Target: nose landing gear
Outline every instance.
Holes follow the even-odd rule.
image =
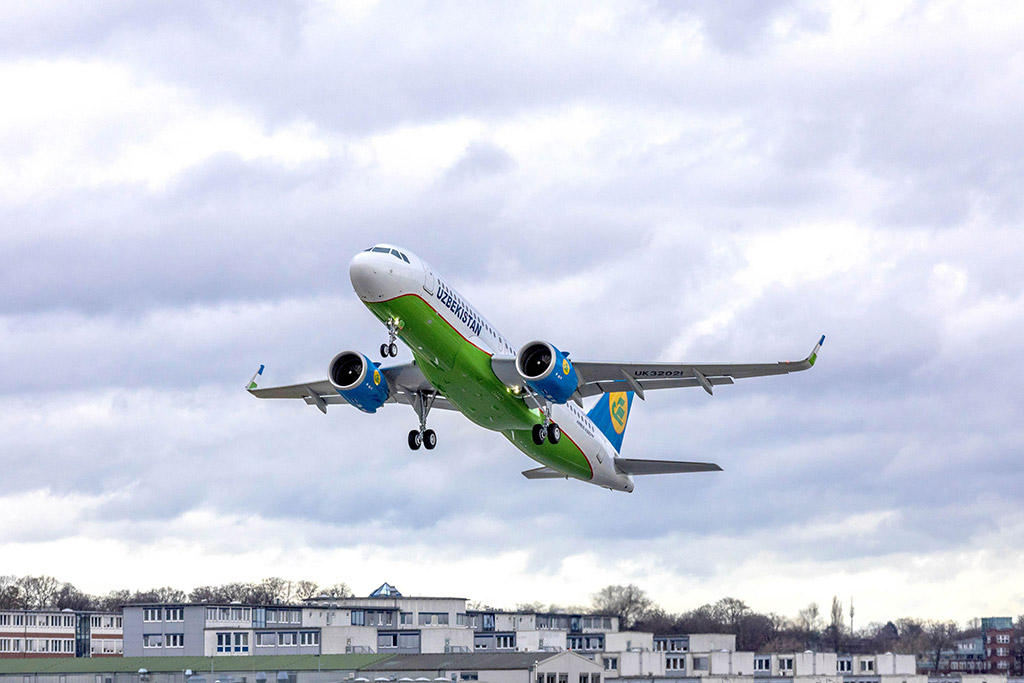
[[[389,357],[396,357],[398,354],[398,347],[396,343],[397,336],[397,332],[400,327],[399,321],[392,319],[385,322],[388,332],[388,342],[380,345],[380,355],[385,358]]]

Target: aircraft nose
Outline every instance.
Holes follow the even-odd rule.
[[[364,300],[369,300],[373,298],[375,288],[374,284],[378,274],[378,269],[376,265],[377,259],[372,252],[358,252],[351,261],[349,268],[350,280],[357,295]]]

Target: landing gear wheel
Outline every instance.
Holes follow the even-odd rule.
[[[388,345],[388,354],[392,357],[397,357],[398,353],[398,347],[396,343],[393,342]]]
[[[551,423],[548,429],[547,438],[550,444],[554,445],[558,443],[560,439],[561,435],[561,431],[559,426],[555,423]]]
[[[413,430],[409,432],[408,439],[408,443],[411,450],[418,450],[423,442],[423,434],[417,430]]]
[[[390,349],[390,344],[381,344],[380,349],[380,355],[385,358],[389,357]]]
[[[436,434],[433,429],[429,429],[423,432],[422,439],[424,447],[428,450],[432,450],[436,446],[437,440]]]
[[[533,440],[536,445],[541,445],[546,441],[548,431],[543,424],[535,424],[532,429],[532,436]]]

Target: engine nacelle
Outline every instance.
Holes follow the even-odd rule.
[[[518,373],[532,390],[554,403],[563,404],[569,401],[578,386],[577,373],[565,355],[550,343],[542,341],[535,341],[522,346],[516,357],[516,368]]]
[[[335,356],[329,365],[328,376],[331,383],[344,399],[363,412],[373,413],[385,403],[389,396],[389,389],[386,379],[375,364],[365,355],[354,351],[343,351]]]

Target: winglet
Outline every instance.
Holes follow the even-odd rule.
[[[261,364],[257,372],[255,373],[247,386],[247,390],[251,392],[257,388],[258,381],[260,380],[265,367],[265,366]]]
[[[825,335],[823,335],[812,351],[807,360],[811,367],[816,363],[817,355],[825,341]]]

